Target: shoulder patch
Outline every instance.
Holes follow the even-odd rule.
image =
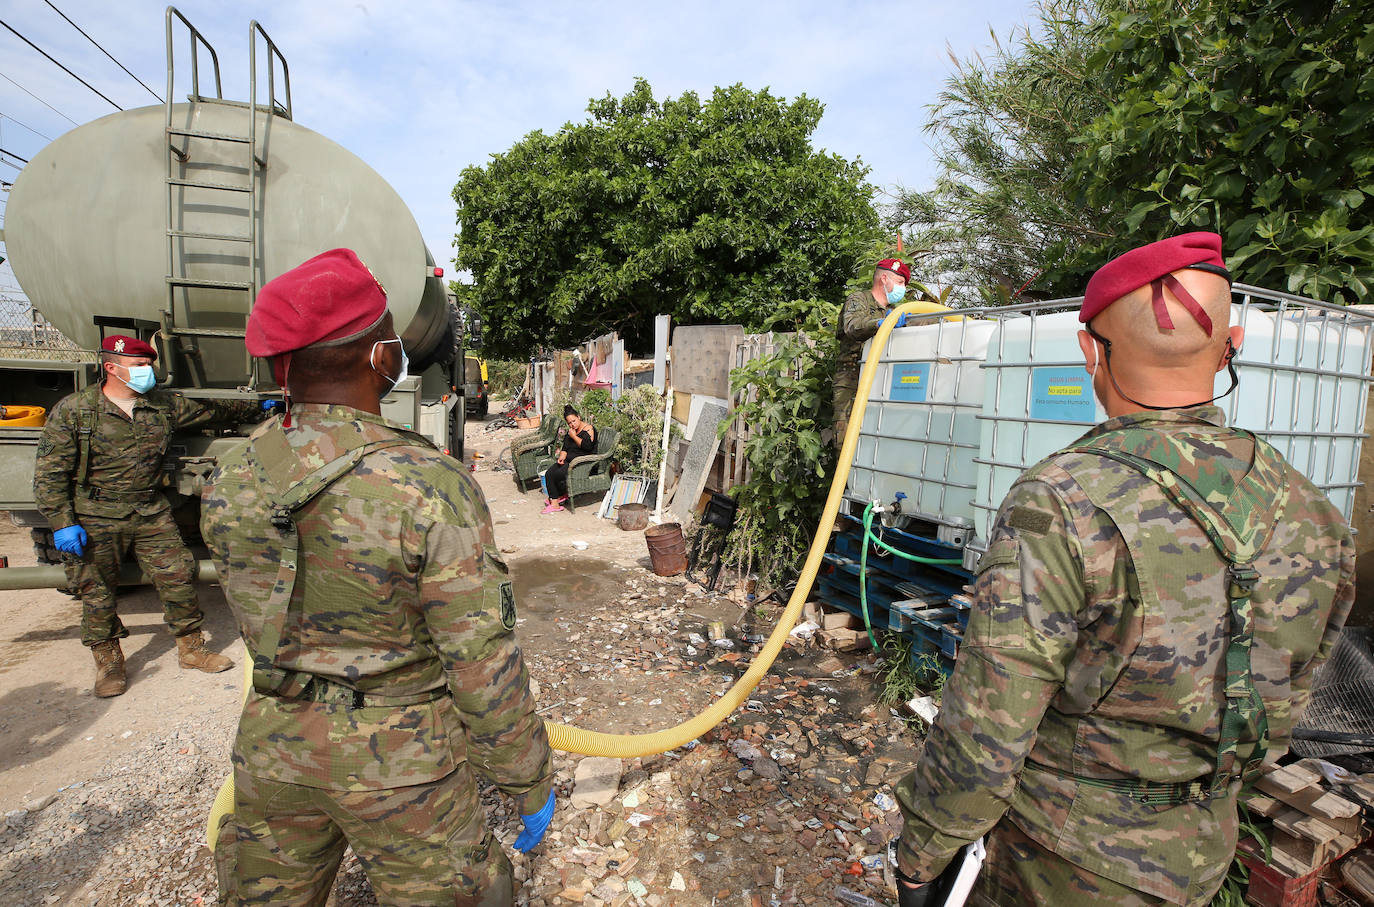
[[[1007,524],[1010,529],[1022,530],[1039,535],[1046,534],[1053,522],[1053,516],[1046,512],[1023,506],[1015,506],[1008,518]]]
[[[500,584],[500,615],[502,623],[505,629],[513,631],[516,625],[517,615],[515,600],[513,592],[513,585],[509,580]]]

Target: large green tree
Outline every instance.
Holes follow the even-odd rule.
[[[1019,29],[984,53],[962,60],[952,56],[954,69],[928,113],[925,127],[936,153],[937,178],[930,191],[900,191],[887,219],[907,233],[918,256],[917,274],[928,282],[954,286],[961,298],[1004,299],[1043,272],[1054,248],[1085,243],[1111,234],[1111,206],[1084,207],[1067,175],[1078,149],[1075,140],[1089,122],[1106,110],[1111,101],[1089,61],[1096,51],[1104,25],[1100,0],[1048,0],[1041,4],[1038,27]]]
[[[452,194],[458,205],[457,264],[473,274],[472,300],[485,319],[488,348],[493,355],[525,355],[534,345],[568,346],[609,330],[618,330],[634,345],[648,345],[654,314],[669,313],[678,321],[762,324],[781,302],[798,298],[836,298],[879,230],[865,165],[814,149],[810,141],[824,105],[803,95],[791,101],[738,85],[716,89],[705,102],[692,92],[658,102],[642,78],[625,97],[592,100],[586,122],[565,124],[556,134],[532,133],[484,166],[465,168]]]
[[[1056,296],[1078,293],[1095,266],[1130,247],[1188,230],[1215,230],[1224,235],[1227,258],[1239,280],[1339,302],[1367,301],[1374,284],[1374,227],[1369,216],[1374,192],[1374,23],[1357,0],[1315,4],[1292,0],[1045,0],[1040,24],[994,55],[960,65],[929,120],[942,154],[940,179],[932,191],[905,194],[893,214],[931,254],[917,267],[928,275],[994,292],[1030,283]]]
[[[1338,302],[1366,302],[1374,289],[1374,78],[1374,20],[1363,0],[1314,3],[1303,0],[1151,0],[1129,3],[1109,16],[1102,47],[1090,62],[1104,73],[1115,103],[1083,131],[1070,175],[1086,205],[1124,211],[1115,238],[1088,244],[1059,264],[1060,279],[1080,277],[1102,258],[1138,243],[1189,229],[1213,230],[1224,234],[1228,263],[1243,281]]]

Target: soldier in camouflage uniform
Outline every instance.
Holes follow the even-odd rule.
[[[514,845],[528,852],[542,837],[554,810],[550,747],[513,634],[516,616],[508,570],[498,554],[487,504],[466,470],[423,438],[380,417],[380,399],[406,372],[405,356],[385,307],[385,292],[351,251],[335,249],[267,283],[255,304],[246,334],[250,352],[270,358],[293,403],[285,419],[268,422],[243,447],[223,458],[203,497],[202,528],[255,668],[232,752],[237,806],[221,827],[216,853],[222,893],[229,904],[323,905],[347,844],[355,851],[381,904],[509,906],[513,897],[511,864],[486,826],[476,790],[481,775],[515,800],[526,828]]]
[[[884,259],[876,265],[872,287],[849,294],[838,316],[837,329],[839,351],[834,382],[835,447],[842,446],[854,402],[861,365],[860,358],[864,343],[875,334],[889,304],[901,303],[911,274],[909,266],[898,259]]]
[[[154,348],[137,338],[115,335],[104,339],[101,355],[102,383],[63,398],[50,412],[39,443],[34,476],[34,493],[38,508],[50,522],[71,586],[83,600],[82,643],[92,649],[97,669],[94,694],[104,698],[122,694],[128,687],[119,639],[129,636],[116,611],[116,591],[120,560],[130,548],[157,591],[164,608],[165,621],[177,639],[179,666],[211,672],[225,671],[233,662],[206,649],[195,584],[195,561],[181,537],[161,488],[163,461],[173,434],[217,422],[257,421],[261,416],[258,403],[201,401],[153,389],[152,365],[157,355]]]
[[[1344,520],[1323,494],[1268,445],[1247,432],[1226,428],[1221,409],[1211,404],[1214,375],[1228,364],[1244,333],[1229,324],[1229,283],[1216,234],[1189,234],[1129,252],[1094,274],[1082,310],[1080,340],[1097,395],[1111,418],[1020,476],[1001,505],[976,582],[976,601],[956,665],[919,763],[897,788],[905,824],[897,855],[902,905],[918,905],[959,849],[986,834],[988,855],[972,899],[978,904],[1207,904],[1222,884],[1238,839],[1236,794],[1264,762],[1280,756],[1307,701],[1314,670],[1329,655],[1353,601],[1354,547]]]

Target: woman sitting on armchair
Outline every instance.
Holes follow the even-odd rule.
[[[567,477],[569,465],[574,458],[596,453],[596,437],[594,427],[581,419],[577,410],[571,404],[564,407],[564,418],[568,426],[562,447],[557,454],[555,463],[548,468],[545,474],[545,480],[548,498],[542,512],[547,514],[564,510],[562,503],[567,500]]]

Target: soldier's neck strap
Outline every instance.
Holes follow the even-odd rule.
[[[1089,323],[1084,325],[1084,329],[1104,347],[1103,363],[1113,387],[1119,396],[1137,406],[1154,411],[1159,411],[1189,408],[1210,404],[1231,394],[1238,385],[1238,377],[1233,361],[1238,351],[1228,338],[1225,359],[1231,383],[1226,391],[1209,399],[1195,403],[1161,406],[1144,403],[1131,397],[1124,392],[1117,381],[1111,366],[1112,341],[1102,336]]]

